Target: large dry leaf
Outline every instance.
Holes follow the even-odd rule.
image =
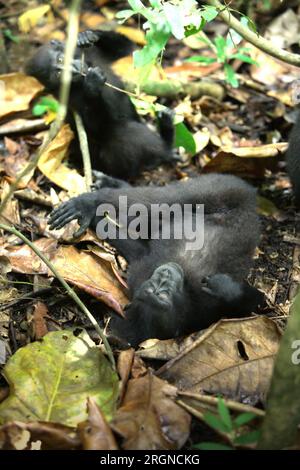
[[[98,299],[103,301],[117,312],[122,314],[122,307],[128,303],[128,300],[115,276],[106,262],[96,258],[88,253],[77,250],[74,246],[60,246],[52,262],[59,272],[66,280],[84,290]]]
[[[86,186],[84,178],[74,169],[69,168],[64,164],[62,162],[67,155],[70,143],[73,139],[74,135],[69,125],[65,124],[60,130],[56,137],[42,154],[39,160],[38,165],[39,170],[53,182],[60,187],[72,193],[72,195],[77,195],[86,191]]]
[[[273,367],[274,358],[277,352],[281,334],[275,322],[263,316],[244,319],[222,320],[211,327],[193,344],[175,358],[163,366],[158,373],[163,378],[169,381],[183,390],[187,390],[199,393],[222,394],[236,400],[242,400],[246,397],[252,397],[253,401],[264,400],[268,389]]]
[[[77,250],[74,246],[66,246],[62,245],[57,248],[57,241],[52,239],[46,239],[35,240],[35,245],[45,254],[65,280],[85,291],[91,295],[104,302],[118,313],[122,314],[123,307],[129,302],[120,284],[110,267],[106,262],[86,252]],[[0,248],[0,256],[4,256],[8,258],[14,271],[19,273],[53,275],[52,273],[37,255],[32,252],[31,248],[25,245],[14,247],[10,246]]]
[[[10,421],[16,420],[24,422],[37,421],[48,421],[55,422],[70,426],[74,426],[87,418],[86,401],[88,397],[93,397],[104,413],[107,419],[111,419],[114,412],[118,395],[118,380],[117,375],[112,369],[108,361],[84,331],[78,337],[71,331],[56,331],[48,334],[41,340],[30,344],[18,350],[10,359],[4,368],[3,373],[10,386],[10,396],[0,404],[0,422],[4,423]]]
[[[128,382],[127,391],[121,407],[118,410],[111,424],[112,428],[124,438],[123,448],[127,450],[171,450],[182,448],[189,435],[191,417],[174,402],[177,389],[166,382],[154,376],[149,372],[147,376],[136,379],[132,379]]]
[[[10,74],[0,75],[0,118],[1,118],[11,113],[27,110],[32,99],[44,89],[43,85],[33,77],[18,73],[12,73]]]

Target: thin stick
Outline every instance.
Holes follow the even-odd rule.
[[[243,404],[232,400],[223,399],[225,403],[228,408],[238,412],[249,412],[254,414],[260,417],[265,417],[265,411],[259,409],[252,406]],[[190,392],[178,392],[178,396],[183,397],[189,398],[210,405],[217,406],[218,402],[218,398],[213,396],[203,395]]]
[[[11,184],[9,189],[0,206],[0,215],[1,215],[14,192],[17,188],[21,180],[28,174],[37,167],[39,159],[42,154],[58,133],[65,119],[67,110],[67,105],[69,97],[72,76],[71,63],[73,59],[77,43],[80,6],[82,0],[72,0],[69,10],[69,19],[67,31],[67,38],[64,59],[64,65],[61,80],[61,84],[59,98],[60,105],[56,119],[51,126],[45,137],[43,142],[37,153],[33,155],[33,157],[26,167],[17,175],[15,181]]]
[[[23,234],[13,227],[10,227],[0,223],[0,229],[4,230],[18,237],[33,250],[36,255],[43,261],[66,290],[68,294],[76,303],[87,317],[99,335],[102,340],[107,353],[109,359],[114,370],[115,370],[115,363],[113,354],[111,348],[107,339],[105,335],[93,316],[71,287],[67,283],[50,261],[43,254],[30,240],[26,238]]]
[[[91,161],[88,143],[87,135],[80,115],[75,110],[73,113],[79,140],[82,157],[83,161],[84,173],[86,187],[86,191],[90,191],[92,183],[92,172]]]

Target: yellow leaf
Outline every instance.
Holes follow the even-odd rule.
[[[25,75],[21,73],[9,73],[11,74],[0,75],[0,118],[14,112],[18,112],[27,110],[32,99],[44,89],[43,85],[33,77]]]
[[[0,421],[4,422],[18,420],[24,422],[41,420],[60,423],[70,426],[74,426],[87,418],[87,397],[93,398],[109,421],[114,415],[118,393],[118,377],[101,351],[95,345],[84,330],[78,335],[74,335],[72,330],[49,332],[42,341],[38,341],[21,348],[10,358],[3,371],[6,379],[10,386],[10,396],[0,404]]]
[[[50,5],[44,5],[28,10],[24,13],[18,18],[18,25],[21,32],[28,33],[32,27],[34,27],[38,22],[45,14],[49,12],[50,8]]]
[[[69,168],[61,162],[67,155],[70,143],[74,136],[74,135],[69,125],[64,125],[60,130],[58,134],[41,156],[38,165],[39,170],[53,182],[60,187],[70,192],[74,195],[77,195],[86,191],[86,187],[84,179],[76,170]]]

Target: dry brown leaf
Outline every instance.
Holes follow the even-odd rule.
[[[127,384],[130,374],[132,366],[135,353],[134,349],[132,348],[125,350],[120,352],[118,359],[117,368],[118,373],[121,379],[119,399],[119,402],[122,403],[125,393]]]
[[[147,376],[136,379],[133,379],[128,382],[127,391],[122,406],[118,410],[111,424],[112,428],[123,437],[123,448],[127,450],[173,450],[181,448],[189,436],[191,417],[174,402],[177,393],[177,389],[166,382],[154,376],[149,372]]]
[[[87,420],[79,424],[77,428],[79,437],[82,443],[83,450],[118,450],[118,446],[116,442],[115,438],[103,414],[97,404],[92,398],[88,398],[87,401],[88,416]]]
[[[43,238],[35,241],[35,245],[45,254],[64,279],[105,303],[117,312],[122,315],[123,311],[123,306],[127,304],[128,300],[111,270],[107,266],[107,264],[87,253],[78,250],[72,246],[57,246],[57,240]],[[9,246],[5,247],[0,247],[0,256],[6,256],[11,263],[13,271],[21,273],[32,274],[41,274],[52,276],[54,275],[41,260],[27,245],[23,245],[16,247]]]
[[[32,99],[45,88],[44,86],[33,77],[27,76],[21,73],[12,73],[10,74],[0,75],[0,118],[1,118],[15,112],[18,112],[27,110]]]
[[[0,449],[17,450],[21,450],[30,449],[33,442],[40,441],[44,450],[50,449],[55,450],[70,450],[79,448],[80,442],[76,434],[75,429],[57,423],[43,422],[21,423],[23,422],[13,421],[15,422],[10,422],[0,427]]]
[[[176,357],[180,353],[193,344],[200,333],[198,332],[181,339],[177,338],[165,340],[151,339],[142,342],[139,346],[140,350],[136,351],[136,356],[146,359],[154,359],[159,360],[168,361]]]
[[[254,147],[253,146],[249,147],[242,147],[244,146],[237,147],[233,147],[228,145],[221,147],[220,151],[224,154],[231,154],[236,156],[240,158],[266,158],[275,157],[287,151],[288,144],[289,143],[284,142],[278,143],[263,145]]]
[[[88,253],[78,250],[73,246],[60,246],[52,261],[53,264],[66,281],[78,287],[98,299],[104,302],[118,313],[122,315],[124,306],[128,303],[128,300],[111,270],[107,267],[107,263],[97,259]]]
[[[0,217],[0,222],[6,224],[8,222],[13,224],[16,225],[20,224],[19,204],[17,200],[15,198],[11,198],[7,203],[1,216]],[[2,202],[5,197],[8,193],[10,188],[10,185],[5,181],[4,180],[3,188],[0,194],[1,194],[0,201]]]
[[[9,260],[11,264],[13,272],[16,272],[26,274],[48,274],[48,269],[39,257],[35,255],[29,246],[24,244],[20,246],[0,246],[0,256],[6,256]],[[35,244],[40,251],[51,260],[53,257],[57,249],[57,242],[52,239],[43,238],[35,241]]]
[[[114,72],[119,76],[123,78],[125,82],[128,81],[128,77],[130,77],[130,82],[137,83],[139,78],[139,71],[135,68],[133,64],[133,60],[132,56],[126,56],[114,62],[112,67]],[[162,75],[160,69],[157,67],[153,66],[149,77],[149,81],[158,81],[162,79]]]
[[[83,12],[80,17],[82,25],[83,25],[83,30],[90,29],[98,29],[103,22],[105,22],[105,18],[103,15],[96,13],[87,12]]]
[[[126,36],[133,42],[141,46],[147,45],[146,44],[145,33],[143,30],[126,26],[123,25],[116,28],[116,31]]]
[[[9,154],[5,158],[3,164],[4,170],[6,174],[14,180],[19,173],[28,165],[29,157],[29,153],[28,148],[25,142],[18,143],[9,138],[5,137],[5,146]],[[18,184],[18,188],[22,188],[26,187],[33,176],[35,169],[33,169],[23,176],[21,180]]]
[[[159,376],[178,386],[182,390],[187,390],[198,393],[221,394],[236,400],[242,400],[251,398],[254,402],[265,399],[272,373],[274,359],[278,349],[281,334],[275,322],[265,317],[257,317],[242,319],[222,320],[208,329],[195,343],[161,368],[158,372]]]
[[[32,321],[33,337],[34,339],[38,340],[40,339],[48,333],[48,330],[46,321],[45,317],[49,316],[48,315],[48,311],[47,307],[43,302],[39,301],[38,300],[34,306],[34,308]]]
[[[19,133],[35,132],[43,130],[47,127],[43,118],[33,119],[24,119],[21,118],[12,120],[4,124],[0,125],[0,135],[5,135]]]
[[[86,191],[86,186],[84,178],[75,170],[68,167],[62,163],[63,159],[67,156],[69,146],[74,136],[74,135],[69,125],[65,124],[60,130],[56,137],[42,154],[39,160],[38,166],[39,170],[53,182],[60,187],[68,191],[74,196]]]

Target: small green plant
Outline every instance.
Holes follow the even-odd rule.
[[[41,97],[33,107],[33,108],[32,112],[34,116],[41,116],[45,114],[46,113],[57,113],[58,111],[59,105],[58,101],[53,98],[45,96],[46,97]]]
[[[11,41],[15,43],[19,43],[20,42],[20,38],[18,36],[14,35],[10,29],[4,29],[3,32],[4,37],[5,37]]]
[[[249,49],[244,47],[238,47],[238,45],[242,39],[237,33],[232,30],[230,30],[226,38],[218,36],[211,41],[203,34],[199,37],[199,42],[205,43],[214,53],[215,57],[209,57],[201,55],[193,56],[186,60],[188,62],[197,62],[207,64],[211,64],[217,62],[222,63],[224,67],[225,79],[231,86],[237,88],[239,85],[238,77],[230,63],[232,60],[237,59],[245,63],[256,64],[255,60],[253,60],[249,54]]]
[[[249,423],[257,417],[254,413],[246,412],[232,419],[230,412],[223,399],[219,397],[218,404],[218,414],[206,413],[204,416],[204,420],[207,425],[223,435],[230,444],[226,445],[212,442],[204,442],[194,445],[194,448],[202,450],[234,450],[236,446],[242,446],[257,443],[259,436],[259,431],[251,431],[243,434],[241,431],[242,427]]]
[[[137,14],[146,20],[143,26],[146,32],[146,39],[147,43],[141,50],[134,52],[134,64],[139,70],[139,84],[144,83],[147,79],[152,67],[161,56],[168,41],[172,35],[177,39],[181,40],[202,31],[206,23],[213,21],[217,16],[219,12],[218,8],[208,5],[199,6],[199,3],[195,0],[173,0],[169,1],[159,0],[149,0],[149,7],[146,7],[141,0],[128,0],[130,9],[120,11],[115,15],[120,22],[124,22],[133,15]],[[238,81],[234,71],[228,61],[236,58],[245,62],[253,62],[244,49],[234,51],[233,41],[229,39],[226,40],[221,37],[217,37],[212,45],[217,57],[210,60],[223,62],[226,79],[232,86],[238,86]],[[251,30],[256,31],[255,26],[251,19],[246,16],[242,15],[241,21],[248,26]],[[193,58],[191,59],[199,61],[199,55],[197,59]],[[237,33],[231,33],[230,36],[232,36]]]

